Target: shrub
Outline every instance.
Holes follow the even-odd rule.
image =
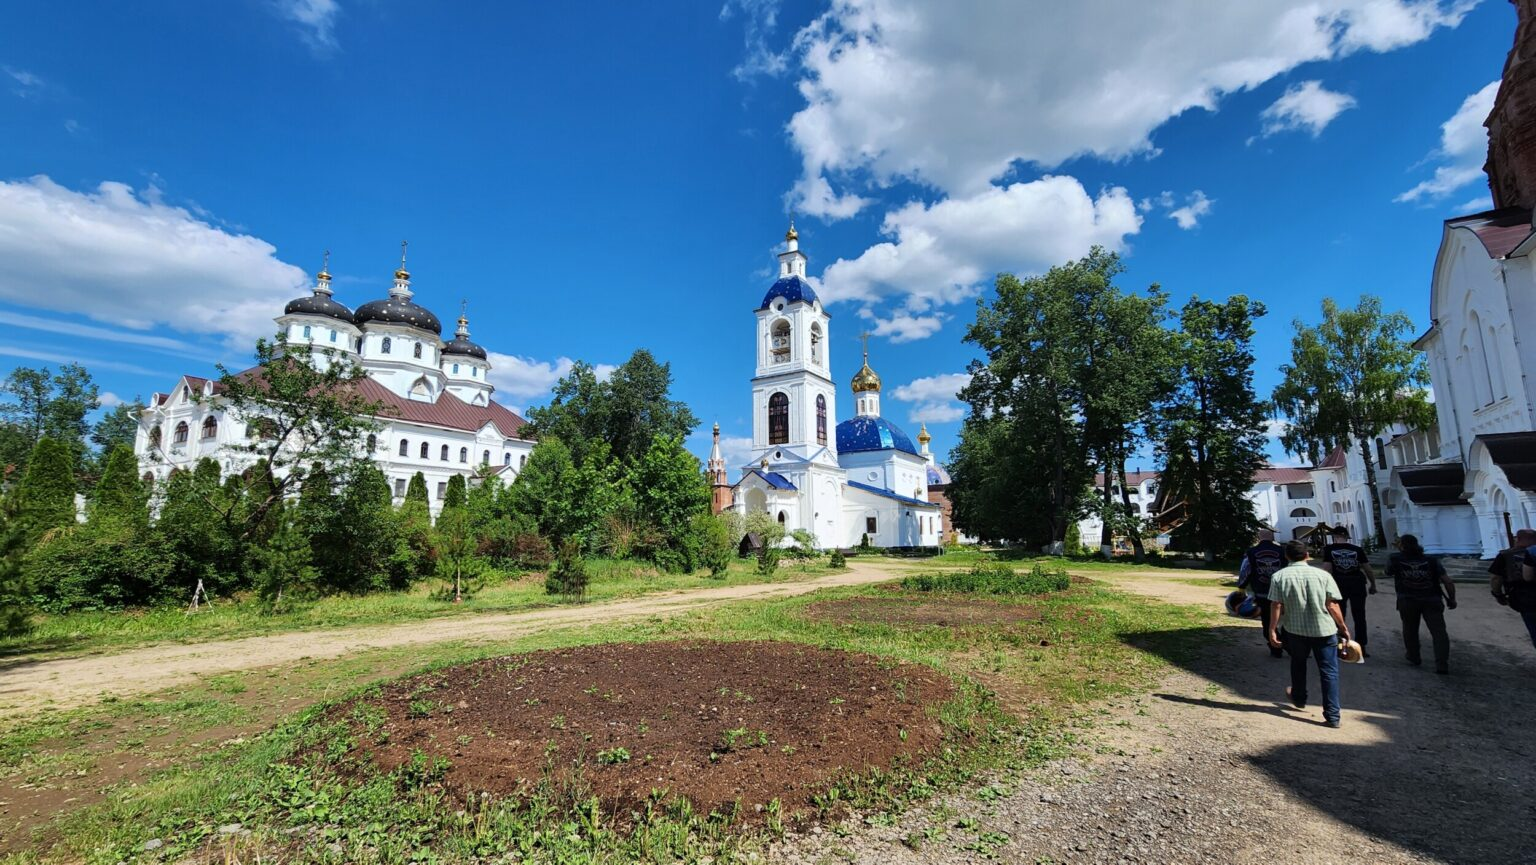
[[[26,527],[29,542],[34,543],[51,529],[73,525],[76,519],[73,459],[69,448],[64,444],[47,436],[38,440],[31,452],[26,469],[16,491],[20,505],[20,515]]]
[[[0,506],[0,636],[13,636],[26,633],[30,628],[30,616],[33,599],[31,586],[21,562],[25,546],[25,528],[14,512],[14,508],[8,503]]]
[[[757,573],[762,576],[771,576],[776,572],[781,554],[779,548],[765,545],[758,554]]]
[[[968,572],[918,575],[902,579],[903,588],[929,592],[953,592],[1004,595],[1031,595],[1066,590],[1070,585],[1070,577],[1062,567],[1035,563],[1028,573],[1020,574],[1006,564],[999,562],[988,562],[975,565]]]
[[[24,566],[42,609],[56,613],[73,610],[112,609],[163,602],[190,596],[197,582],[175,582],[171,557],[165,555],[159,534],[134,531],[118,522],[102,527],[79,526],[53,530],[26,558]]]
[[[567,600],[579,600],[585,596],[589,578],[581,553],[581,542],[574,538],[568,538],[562,542],[558,554],[546,577],[545,588],[548,594],[560,595]]]
[[[807,530],[797,529],[792,532],[791,536],[794,542],[793,546],[786,550],[784,554],[796,560],[805,560],[817,557],[820,553],[816,546],[816,536]]]
[[[829,567],[835,569],[846,568],[846,560],[844,554],[839,550],[834,549],[830,556]]]
[[[716,515],[701,513],[693,517],[691,535],[697,548],[697,558],[700,566],[709,569],[713,578],[725,578],[731,559],[735,553],[736,545],[729,519]]]

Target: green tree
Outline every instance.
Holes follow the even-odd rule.
[[[464,476],[455,474],[447,481],[443,508],[448,509],[464,509],[467,505],[467,497],[466,482]]]
[[[354,466],[341,480],[339,493],[329,497],[316,487],[307,503],[301,495],[300,509],[307,523],[311,513],[324,516],[324,522],[311,528],[312,551],[316,552],[320,581],[317,588],[322,592],[362,592],[385,588],[405,588],[413,575],[407,572],[411,561],[401,562],[401,523],[391,504],[391,494],[385,474],[370,462]],[[329,503],[331,512],[325,516],[323,510]]]
[[[411,479],[405,499],[395,516],[396,528],[396,547],[391,560],[390,572],[394,581],[403,581],[407,584],[417,579],[431,574],[435,568],[436,552],[433,539],[431,513],[424,474],[418,471]]]
[[[1331,297],[1322,302],[1323,321],[1311,327],[1296,319],[1289,364],[1282,365],[1283,382],[1273,392],[1273,404],[1289,420],[1281,441],[1288,451],[1315,463],[1335,447],[1357,447],[1363,461],[1371,497],[1373,529],[1378,545],[1385,546],[1386,540],[1379,496],[1377,467],[1371,449],[1371,439],[1395,423],[1423,429],[1434,422],[1434,407],[1428,397],[1429,376],[1421,354],[1412,347],[1413,323],[1403,312],[1385,313],[1380,297],[1362,296],[1354,309],[1341,309]]]
[[[12,371],[0,386],[5,401],[0,403],[0,461],[23,468],[31,450],[41,438],[48,437],[64,445],[70,454],[72,471],[78,469],[85,453],[86,415],[99,407],[99,392],[88,371],[78,364],[64,364],[56,374],[46,368],[40,369],[21,367]]]
[[[406,494],[402,504],[420,504],[423,508],[430,509],[430,501],[426,482],[423,472],[418,471],[411,478],[408,484]]]
[[[102,453],[110,453],[116,446],[123,445],[128,446],[131,452],[134,444],[139,424],[139,418],[144,408],[143,404],[136,398],[133,402],[117,404],[96,422],[91,431],[90,440]]]
[[[335,349],[313,350],[307,345],[289,345],[282,335],[272,341],[257,340],[255,368],[235,374],[222,365],[213,396],[196,398],[224,411],[229,422],[246,423],[247,439],[231,446],[251,469],[240,477],[248,488],[245,495],[206,502],[229,527],[228,532],[244,545],[252,536],[272,529],[267,513],[302,486],[305,465],[325,464],[336,477],[349,477],[354,467],[368,460],[365,437],[379,428],[376,419],[384,412],[384,405],[364,396],[358,384],[367,377],[360,365]]]
[[[571,450],[559,439],[541,439],[534,448],[526,466],[507,489],[508,509],[511,514],[528,519],[541,535],[551,541],[559,550],[567,539],[574,538],[583,550],[595,547],[601,530],[619,499],[619,492],[609,477],[611,464],[605,443],[590,443],[586,462],[578,464],[573,460]]]
[[[27,467],[17,491],[21,515],[29,543],[34,543],[44,534],[54,528],[74,525],[76,520],[74,465],[73,456],[67,445],[49,437],[39,438],[27,462]]]
[[[281,612],[285,610],[285,592],[291,599],[294,594],[308,595],[314,592],[319,580],[319,572],[314,564],[308,531],[302,520],[303,508],[299,505],[281,505],[270,512],[275,520],[275,531],[269,540],[254,550],[254,581],[258,596],[270,612]]]
[[[135,526],[147,527],[149,522],[148,502],[149,494],[137,473],[138,463],[131,446],[118,444],[108,454],[101,476],[88,499],[88,518],[93,522],[101,520],[123,520]]]
[[[584,599],[589,579],[581,553],[581,543],[576,537],[568,537],[560,544],[558,554],[546,577],[545,587],[548,594],[555,594],[571,601]]]
[[[27,543],[25,527],[11,500],[0,501],[0,636],[8,637],[21,635],[29,631],[34,591],[23,563]]]
[[[191,471],[173,471],[167,481],[156,524],[171,566],[170,579],[178,593],[191,594],[200,579],[209,593],[222,594],[238,590],[245,585],[243,544],[231,533],[232,525],[223,517],[238,506],[228,486],[222,481],[218,464],[211,459],[202,458]]]
[[[627,497],[632,504],[632,512],[648,523],[659,544],[651,549],[638,549],[643,555],[669,571],[690,572],[698,565],[695,547],[690,543],[696,515],[708,512],[710,505],[710,488],[697,458],[683,446],[680,438],[664,435],[653,438],[649,448],[633,463],[627,476]]]
[[[1251,540],[1259,523],[1248,495],[1256,472],[1264,466],[1266,407],[1256,397],[1252,383],[1254,321],[1266,313],[1263,304],[1238,294],[1221,303],[1193,298],[1181,309],[1174,356],[1179,383],[1159,412],[1159,449],[1165,466],[1161,481],[1169,502],[1182,503],[1185,520],[1173,533],[1175,544],[1202,552],[1208,557],[1239,553]]]
[[[529,411],[532,432],[540,439],[556,438],[566,443],[576,464],[585,465],[594,446],[602,443],[611,458],[625,465],[641,457],[650,447],[653,438],[665,436],[684,438],[697,426],[697,419],[684,403],[670,396],[671,379],[670,365],[657,362],[650,352],[641,348],[605,380],[600,380],[591,364],[579,362],[553,387],[549,404]]]
[[[730,563],[735,554],[738,537],[732,530],[732,522],[720,515],[701,512],[693,515],[691,533],[697,544],[697,556],[700,566],[708,569],[714,578],[721,579],[727,576]]]
[[[465,583],[479,572],[476,539],[472,529],[471,518],[465,507],[444,507],[434,529],[438,574],[452,583],[452,601],[458,604],[463,598]]]
[[[64,364],[52,380],[52,394],[43,411],[43,434],[65,443],[74,457],[74,465],[78,468],[87,450],[86,443],[91,427],[86,419],[88,414],[100,407],[99,390],[88,371],[81,364]]]

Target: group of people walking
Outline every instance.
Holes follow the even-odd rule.
[[[1254,546],[1243,555],[1238,584],[1252,595],[1261,618],[1264,640],[1275,659],[1289,655],[1291,684],[1285,691],[1292,705],[1303,709],[1308,703],[1307,668],[1309,659],[1317,666],[1325,724],[1340,727],[1339,652],[1341,645],[1356,641],[1363,657],[1369,657],[1366,597],[1377,593],[1377,579],[1364,549],[1350,542],[1346,528],[1336,528],[1314,564],[1306,542],[1276,543],[1273,531],[1261,532]],[[1427,554],[1414,535],[1402,535],[1386,566],[1386,576],[1393,579],[1406,659],[1414,667],[1422,664],[1420,625],[1430,632],[1435,673],[1449,674],[1450,643],[1444,612],[1457,608],[1456,587],[1438,558]],[[1495,559],[1490,568],[1492,593],[1496,601],[1520,613],[1536,647],[1536,530],[1524,529],[1514,535],[1514,544]],[[1345,619],[1353,619],[1353,631]]]

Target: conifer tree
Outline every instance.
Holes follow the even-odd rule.
[[[0,636],[17,636],[29,630],[33,591],[22,562],[26,547],[26,531],[13,502],[7,500],[0,503]]]
[[[75,524],[75,480],[73,476],[73,455],[65,444],[46,436],[39,439],[28,460],[28,465],[17,492],[28,543],[34,543],[49,530]]]
[[[467,504],[467,494],[465,478],[461,475],[455,474],[448,479],[446,487],[443,509],[463,509]]]
[[[431,574],[434,569],[435,551],[432,534],[432,523],[426,483],[423,473],[417,472],[411,480],[404,502],[396,515],[397,543],[391,566],[392,581],[405,584]]]
[[[120,520],[136,526],[147,526],[149,517],[147,505],[149,493],[137,473],[137,460],[130,446],[120,444],[113,447],[107,457],[102,474],[90,496],[88,514],[92,523],[102,520]]]
[[[255,585],[261,600],[274,612],[280,612],[284,607],[284,595],[307,594],[315,587],[319,574],[313,563],[311,548],[306,528],[302,523],[302,508],[297,505],[283,505],[272,512],[275,523],[274,531],[270,539],[255,551]]]
[[[430,503],[426,481],[423,473],[419,471],[414,474],[409,482],[404,503],[416,502],[430,509]]]

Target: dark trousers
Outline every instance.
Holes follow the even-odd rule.
[[[1432,638],[1436,670],[1448,668],[1449,640],[1444,617],[1444,605],[1440,598],[1423,598],[1399,597],[1396,603],[1402,620],[1402,630],[1407,659],[1414,664],[1421,663],[1419,628],[1421,618],[1428,628]]]
[[[1255,597],[1255,603],[1260,613],[1263,638],[1273,657],[1280,658],[1283,650],[1275,649],[1268,644],[1272,633],[1271,624],[1271,602],[1266,599]]]
[[[1366,612],[1367,586],[1363,583],[1357,587],[1352,585],[1346,587],[1340,583],[1340,591],[1342,596],[1341,607],[1341,612],[1345,617],[1353,613],[1353,628],[1351,636],[1364,647],[1367,643],[1367,623]]]
[[[1303,707],[1307,701],[1307,663],[1309,659],[1314,661],[1318,669],[1323,702],[1324,719],[1331,722],[1340,720],[1339,666],[1337,652],[1338,636],[1310,637],[1282,632],[1282,638],[1290,658],[1291,688],[1291,699],[1296,706]]]
[[[1529,609],[1520,613],[1530,635],[1533,646],[1536,646],[1536,608]]]

